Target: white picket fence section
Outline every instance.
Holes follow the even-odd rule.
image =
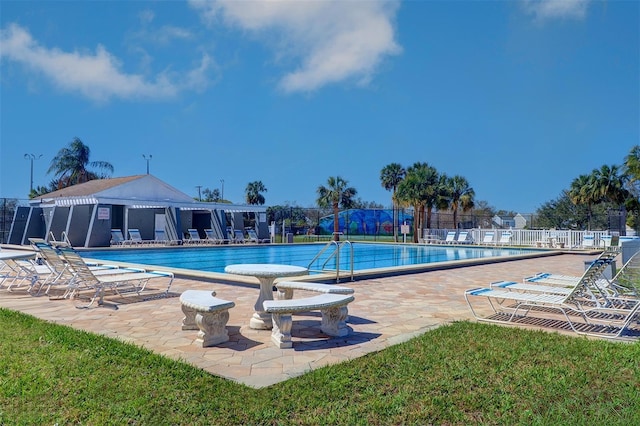
[[[610,235],[608,231],[585,231],[563,230],[543,230],[475,228],[463,230],[469,232],[468,241],[477,244],[482,245],[484,240],[485,234],[490,231],[494,233],[493,245],[498,242],[502,233],[507,232],[511,233],[511,240],[508,245],[514,246],[533,247],[545,247],[554,248],[577,249],[600,247],[605,247],[607,238]],[[444,241],[448,232],[453,231],[460,231],[453,229],[424,229],[421,242],[428,242],[435,243]]]

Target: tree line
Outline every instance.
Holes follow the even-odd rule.
[[[380,180],[383,187],[387,190],[392,191],[392,200],[394,216],[394,238],[397,242],[398,234],[397,212],[399,207],[412,207],[414,211],[414,229],[413,236],[414,242],[418,242],[419,231],[425,227],[430,228],[433,209],[444,210],[451,209],[453,216],[453,223],[457,224],[458,211],[469,211],[475,206],[475,192],[465,177],[459,175],[449,176],[444,173],[438,172],[436,168],[425,162],[416,162],[405,169],[400,163],[392,163],[384,167],[380,172]],[[347,209],[354,208],[352,200],[357,193],[356,189],[349,186],[347,181],[339,176],[328,178],[326,186],[322,185],[317,188],[317,204],[321,207],[332,207],[334,218],[334,239],[339,241],[339,208]]]
[[[432,166],[423,162],[417,162],[406,168],[397,163],[392,163],[381,170],[380,177],[383,188],[392,191],[392,199],[394,214],[401,207],[412,207],[418,214],[418,220],[414,220],[414,238],[417,242],[418,229],[423,228],[426,214],[426,228],[431,227],[431,217],[433,209],[452,209],[455,224],[459,210],[467,211],[474,207],[474,191],[465,178],[458,175],[451,177],[439,172]],[[48,186],[39,186],[33,189],[28,197],[32,198],[70,186],[83,183],[90,180],[109,178],[114,170],[113,164],[105,161],[90,161],[91,150],[81,139],[76,137],[66,146],[62,148],[52,160],[46,173],[54,176]],[[334,214],[334,231],[338,239],[338,217],[339,209],[360,208],[382,208],[383,206],[374,202],[367,202],[357,197],[357,190],[349,185],[345,179],[339,176],[330,176],[325,185],[320,185],[317,189],[317,206],[332,210]],[[264,194],[268,190],[261,180],[247,183],[244,202],[253,205],[263,205],[266,200]],[[228,203],[221,194],[219,189],[204,188],[195,199],[199,201]],[[394,235],[397,240],[397,226],[394,226]]]
[[[599,168],[595,168],[589,173],[580,175],[572,181],[569,188],[562,191],[558,197],[543,204],[537,211],[539,226],[549,228],[576,229],[608,229],[607,212],[613,211],[624,211],[626,215],[626,225],[634,229],[638,227],[638,217],[640,213],[640,144],[631,148],[622,165],[603,165]]]
[[[637,227],[637,218],[640,211],[640,146],[635,145],[625,158],[623,165],[604,165],[588,174],[580,175],[572,181],[570,187],[562,192],[559,197],[542,205],[537,211],[538,227],[586,229],[606,226],[602,218],[607,210],[624,208],[629,213],[627,225]],[[451,210],[454,226],[458,226],[458,213],[480,209],[486,215],[514,212],[495,211],[487,202],[475,200],[475,192],[466,178],[460,175],[449,176],[425,162],[417,162],[407,167],[395,162],[383,167],[380,172],[380,182],[385,189],[392,192],[391,198],[394,214],[394,239],[398,238],[396,214],[399,208],[411,207],[414,211],[414,227],[413,238],[416,243],[422,228],[430,228],[433,211]],[[91,161],[89,147],[76,137],[53,157],[47,173],[55,175],[48,186],[34,188],[30,194],[31,198],[73,185],[96,179],[109,178],[114,170],[113,165],[105,161]],[[383,208],[380,204],[364,201],[357,197],[357,190],[349,185],[347,180],[339,176],[330,176],[325,184],[316,189],[318,206],[334,212],[334,238],[338,238],[338,214],[340,209],[361,208]],[[253,205],[264,205],[266,201],[264,193],[268,191],[262,181],[254,181],[247,184],[244,196],[245,203]],[[229,203],[221,195],[219,190],[205,188],[196,199],[200,201]]]
[[[397,225],[395,215],[398,207],[411,206],[414,211],[414,230],[413,234],[414,242],[418,242],[419,230],[425,228],[430,229],[433,210],[452,210],[454,226],[458,226],[458,213],[461,209],[464,212],[471,210],[475,205],[475,192],[466,178],[460,175],[449,176],[440,172],[434,167],[425,162],[417,162],[406,168],[397,163],[392,163],[384,167],[380,173],[380,180],[383,187],[387,190],[392,191],[392,200],[394,211],[394,237],[397,242]]]

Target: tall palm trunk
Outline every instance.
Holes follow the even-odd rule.
[[[458,227],[457,210],[457,208],[454,208],[453,211],[453,220],[454,228],[457,229]]]
[[[339,232],[339,207],[338,203],[333,203],[334,219],[334,241],[340,241]]]
[[[394,198],[392,209],[393,224],[394,242],[398,243],[398,223],[397,210],[395,200],[395,192],[394,190],[393,200]]]

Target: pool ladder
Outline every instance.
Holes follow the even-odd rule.
[[[350,275],[351,281],[354,281],[354,252],[352,243],[348,240],[340,243],[336,241],[330,241],[309,263],[308,268],[311,272],[311,266],[326,252],[331,248],[333,248],[333,250],[322,264],[321,268],[317,272],[327,272],[326,266],[329,261],[335,258],[335,262],[336,266],[335,270],[336,274],[336,283],[340,283],[340,255],[341,249],[345,246],[349,248],[350,262]]]

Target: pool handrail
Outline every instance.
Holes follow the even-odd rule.
[[[325,253],[331,246],[335,245],[334,251],[328,257],[324,262],[321,267],[320,271],[323,272],[327,263],[335,256],[336,260],[336,283],[340,283],[340,253],[341,247],[345,245],[349,246],[350,250],[350,271],[351,281],[354,281],[354,252],[352,243],[348,240],[344,241],[339,244],[333,240],[328,242],[309,263],[307,267],[310,271],[313,263],[319,259],[321,255]]]

